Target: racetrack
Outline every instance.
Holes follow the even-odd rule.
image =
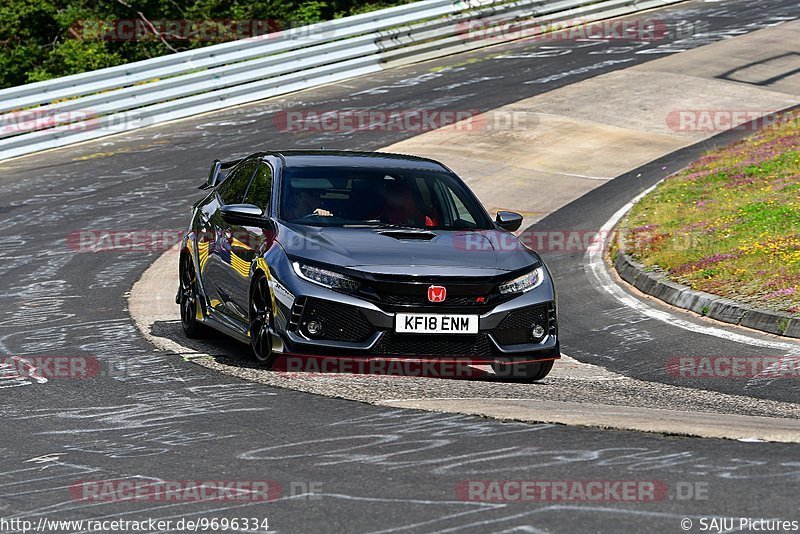
[[[718,40],[733,30],[751,31],[798,16],[791,2],[690,3],[658,12],[665,21],[704,20],[710,31],[678,46],[665,41],[613,54],[621,63],[599,62],[585,47],[551,58],[540,43],[518,43],[418,65],[225,112],[0,164],[5,232],[0,236],[4,303],[0,313],[0,352],[7,355],[53,354],[97,357],[104,375],[84,380],[4,380],[5,410],[14,431],[3,432],[0,517],[169,517],[254,515],[269,516],[271,530],[359,532],[406,529],[413,531],[509,531],[527,524],[544,531],[611,530],[678,532],[680,518],[714,515],[796,518],[796,445],[675,438],[629,432],[513,423],[368,405],[249,383],[187,362],[170,352],[158,352],[138,333],[126,309],[126,293],[158,254],[119,251],[82,253],[69,246],[69,233],[95,229],[181,229],[212,157],[230,158],[263,148],[310,147],[377,149],[405,140],[410,132],[357,132],[350,135],[276,132],[271,116],[285,108],[381,107],[490,110],[680,50]],[[338,391],[382,392],[386,397],[458,397],[555,395],[575,395],[574,401],[646,399],[652,388],[678,386],[695,390],[689,398],[726,413],[799,418],[792,381],[677,380],[666,372],[666,361],[677,355],[762,355],[788,353],[774,344],[788,341],[709,323],[674,310],[669,313],[688,323],[682,328],[647,314],[604,290],[586,269],[587,256],[584,252],[547,257],[558,280],[564,353],[631,378],[619,378],[592,369],[583,381],[556,375],[541,387],[434,379],[323,377],[335,396]],[[455,492],[458,482],[469,479],[658,479],[671,488],[673,498],[651,503],[512,504],[462,501]],[[79,480],[117,478],[278,480],[284,488],[280,501],[269,503],[80,502],[72,499],[67,487]],[[536,223],[535,229],[599,229],[639,191],[692,159],[704,146],[696,146],[607,182]],[[709,500],[675,500],[677,483],[708,483]],[[224,339],[209,340],[213,354],[239,355],[244,351]],[[290,483],[321,483],[321,499],[308,499]],[[689,324],[749,337],[755,345],[700,332]],[[677,409],[698,408],[678,391],[671,395]],[[769,486],[781,487],[767,499],[755,499]],[[590,49],[616,48],[618,44],[604,43]],[[176,325],[158,324],[163,335]],[[661,47],[661,53],[636,53]]]

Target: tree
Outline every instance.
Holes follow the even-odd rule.
[[[202,34],[195,29],[222,21],[257,21],[262,21],[271,30],[296,26],[355,14],[409,2],[409,0],[384,0],[361,2],[353,0],[128,0],[5,0],[0,7],[0,88],[8,87],[131,62],[247,36],[233,31]],[[124,35],[119,30],[121,20],[136,25],[137,31]],[[173,32],[165,21],[190,21]],[[210,40],[207,35],[222,36]]]

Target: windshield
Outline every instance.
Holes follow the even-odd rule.
[[[475,197],[458,178],[450,173],[418,170],[393,170],[329,167],[299,167],[285,169],[282,182],[279,215],[284,221],[314,226],[399,226],[408,228],[461,230],[474,229],[493,229],[493,224]]]

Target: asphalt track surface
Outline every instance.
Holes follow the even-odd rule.
[[[590,54],[619,43],[572,42],[569,53],[551,57],[535,43],[519,43],[430,62],[229,111],[0,164],[2,234],[0,238],[0,355],[90,355],[99,359],[101,374],[86,380],[1,379],[4,423],[0,439],[0,519],[120,519],[223,517],[268,517],[272,532],[426,532],[595,531],[678,532],[682,518],[693,518],[697,532],[701,517],[717,516],[797,519],[796,496],[800,482],[797,446],[663,437],[636,433],[499,422],[471,417],[382,408],[243,382],[182,361],[177,355],[157,352],[137,334],[125,309],[125,294],[157,253],[116,252],[80,253],[69,246],[69,234],[87,229],[181,229],[211,158],[234,157],[262,149],[304,147],[375,149],[414,134],[409,132],[356,132],[351,135],[287,134],[274,131],[273,114],[287,108],[324,109],[363,108],[487,110],[590,77],[797,16],[796,2],[690,3],[657,12],[663,21],[707,22],[703,34],[676,44],[666,40],[607,55]],[[754,350],[649,320],[637,320],[605,295],[588,286],[582,257],[548,257],[560,283],[561,324],[565,353],[634,376],[668,382],[663,363],[671,354],[752,354]],[[474,480],[653,480],[670,492],[657,502],[533,503],[466,502],[455,492],[460,482]],[[275,480],[282,488],[277,502],[76,501],[68,490],[76,481],[120,479],[152,480]],[[539,228],[596,228],[643,187],[633,175],[613,181],[539,223]],[[767,398],[794,400],[789,387],[780,383],[745,385],[732,382],[696,384],[706,389],[733,390]],[[611,319],[647,333],[627,339],[602,330]],[[684,500],[690,488],[708,489],[707,499]],[[684,153],[659,166],[678,167],[690,154]]]

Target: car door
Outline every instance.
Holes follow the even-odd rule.
[[[235,289],[231,283],[231,273],[232,265],[239,265],[233,249],[233,228],[221,217],[220,206],[241,203],[250,180],[258,165],[258,159],[247,159],[235,166],[224,181],[216,188],[213,201],[208,204],[206,214],[208,218],[206,225],[208,235],[203,237],[209,241],[208,259],[205,265],[203,276],[211,307],[217,312],[227,315],[237,316],[232,299],[232,294]]]
[[[250,280],[249,275],[249,270],[252,263],[256,258],[274,238],[274,229],[235,225],[230,225],[229,229],[232,235],[231,244],[231,261],[228,272],[228,282],[230,289],[230,311],[239,320],[248,322]],[[274,180],[274,169],[268,162],[260,161],[246,190],[242,203],[255,205],[260,208],[265,215],[269,217],[269,208],[272,199]]]

